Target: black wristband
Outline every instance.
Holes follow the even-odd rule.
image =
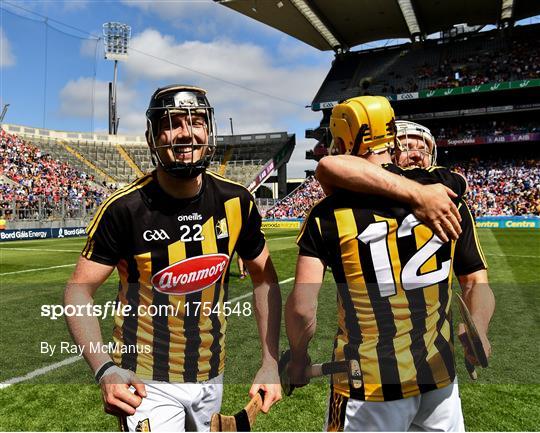
[[[101,366],[95,375],[95,379],[98,384],[99,384],[102,377],[105,372],[111,367],[117,366],[116,365],[114,362],[110,361],[109,361],[107,362]]]

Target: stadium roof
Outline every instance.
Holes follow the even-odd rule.
[[[221,4],[290,35],[320,50],[346,50],[360,44],[383,39],[406,38],[412,39],[418,35],[426,35],[451,28],[454,24],[484,25],[515,21],[540,14],[540,1],[536,0],[213,0]]]

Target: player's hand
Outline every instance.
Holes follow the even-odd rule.
[[[305,358],[300,360],[295,359],[291,359],[287,366],[287,372],[289,377],[290,383],[297,387],[303,387],[309,383],[309,379],[305,375],[306,368],[312,363],[309,357]]]
[[[464,323],[458,323],[458,338],[462,345],[464,349],[464,354],[466,358],[471,364],[476,365],[480,365],[479,361],[477,360],[471,347],[468,339],[466,335],[466,329]],[[486,356],[489,360],[491,353],[491,345],[486,333],[482,332],[478,329],[478,334],[482,343]]]
[[[132,371],[116,367],[112,367],[105,372],[100,381],[100,384],[105,412],[114,415],[133,415],[142,402],[142,398],[147,396],[145,386],[142,382]],[[135,393],[130,390],[130,386],[135,387]]]
[[[264,413],[268,413],[272,405],[282,399],[280,380],[277,366],[277,365],[267,366],[263,365],[257,373],[254,379],[253,384],[250,389],[249,394],[250,398],[253,398],[257,393],[260,390],[264,391],[264,396],[263,405],[260,410]]]
[[[456,241],[461,233],[461,217],[457,208],[451,199],[458,197],[451,189],[441,184],[434,184],[430,185],[420,185],[415,195],[415,200],[412,206],[413,213],[418,219],[426,225],[444,242],[448,242],[450,238]]]

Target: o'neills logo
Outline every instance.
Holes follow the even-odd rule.
[[[190,258],[181,261],[173,264],[155,274],[151,280],[153,287],[158,291],[165,294],[174,295],[182,295],[200,291],[214,284],[222,275],[227,266],[229,260],[229,256],[222,254],[209,254]]]

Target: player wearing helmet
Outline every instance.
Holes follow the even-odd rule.
[[[65,304],[82,305],[93,303],[94,294],[116,267],[120,280],[111,353],[95,349],[103,346],[97,317],[71,317],[67,319],[69,329],[100,384],[106,412],[119,415],[124,429],[130,430],[209,431],[211,415],[220,409],[223,388],[222,381],[225,357],[226,312],[230,259],[235,252],[243,258],[254,285],[254,306],[262,349],[262,365],[256,375],[249,393],[253,396],[261,389],[265,392],[262,410],[267,412],[272,404],[281,398],[277,365],[281,304],[281,297],[276,275],[261,229],[261,218],[251,195],[244,187],[206,170],[216,147],[216,130],[213,110],[203,89],[191,86],[171,85],[157,90],[152,96],[147,113],[147,139],[156,170],[118,191],[104,202],[87,228],[88,239],[65,291]]]
[[[172,85],[159,89],[152,95],[146,115],[147,121],[147,136],[153,160],[170,176],[182,179],[192,179],[201,174],[208,166],[216,148],[216,129],[213,110],[206,97],[206,92],[200,88],[188,86]]]
[[[471,312],[487,356],[491,356],[491,346],[488,336],[489,324],[495,309],[495,298],[489,284],[487,265],[477,234],[475,221],[465,201],[461,199],[457,205],[460,218],[460,235],[456,242],[454,255],[453,268],[459,282],[466,304]],[[393,155],[394,162],[400,167],[407,168],[418,167],[427,169],[436,164],[437,152],[436,140],[428,128],[415,122],[405,121],[396,121],[396,144]],[[317,172],[318,179],[330,190],[339,185],[343,185],[347,188],[358,192],[370,191],[377,194],[381,194],[377,187],[390,173],[382,171],[376,173],[380,178],[364,176],[363,172],[366,161],[350,157],[329,157],[322,161],[322,166],[318,167]],[[469,347],[465,344],[464,349],[467,358],[473,365],[479,365],[478,361],[471,352]],[[465,331],[461,323],[458,330],[460,337]],[[409,203],[413,206],[415,201],[410,198]],[[418,193],[422,194],[421,188]],[[382,195],[386,194],[383,190]]]
[[[297,240],[300,250],[297,264],[295,286],[286,303],[286,327],[291,349],[290,375],[293,383],[304,383],[303,372],[308,361],[307,348],[315,330],[316,301],[326,267],[330,267],[337,286],[338,314],[338,331],[334,340],[333,360],[359,360],[363,384],[360,389],[355,389],[339,376],[332,378],[326,425],[327,431],[405,431],[410,429],[458,431],[464,429],[455,375],[449,309],[451,296],[450,277],[453,255],[452,243],[443,241],[417,219],[410,208],[396,201],[402,198],[401,184],[411,185],[414,192],[417,184],[444,183],[459,198],[465,192],[466,182],[461,176],[442,168],[404,170],[392,164],[389,151],[396,145],[396,128],[393,111],[387,99],[382,97],[365,96],[351,99],[334,107],[330,121],[334,149],[396,177],[384,176],[378,189],[385,191],[385,197],[337,190],[313,207],[302,228]],[[367,176],[378,175],[380,171],[374,170]]]
[[[435,143],[435,139],[428,128],[417,123],[408,121],[398,120],[396,123],[396,145],[394,151],[394,162],[401,167],[427,167],[436,165],[437,151]]]
[[[321,159],[316,170],[316,175],[322,187],[328,195],[337,187],[363,193],[380,195],[410,205],[415,215],[444,241],[451,239],[457,240],[458,236],[461,232],[460,224],[461,218],[456,206],[451,199],[457,197],[452,191],[441,183],[423,185],[411,179],[407,179],[382,168],[377,164],[373,164],[364,158],[358,158],[352,155],[349,149],[339,150],[334,139],[330,151],[334,155]],[[422,134],[416,133],[416,128],[407,130],[406,126],[412,122],[395,121],[396,131],[396,138],[393,143],[388,143],[387,148],[393,157],[394,162],[403,167],[411,165],[416,166],[417,162],[430,162],[434,164],[436,157],[435,141],[427,129],[422,127]],[[415,149],[410,151],[403,145],[411,141],[413,137],[417,140],[427,140],[422,144],[418,141]],[[401,161],[401,165],[396,161],[396,157]]]

